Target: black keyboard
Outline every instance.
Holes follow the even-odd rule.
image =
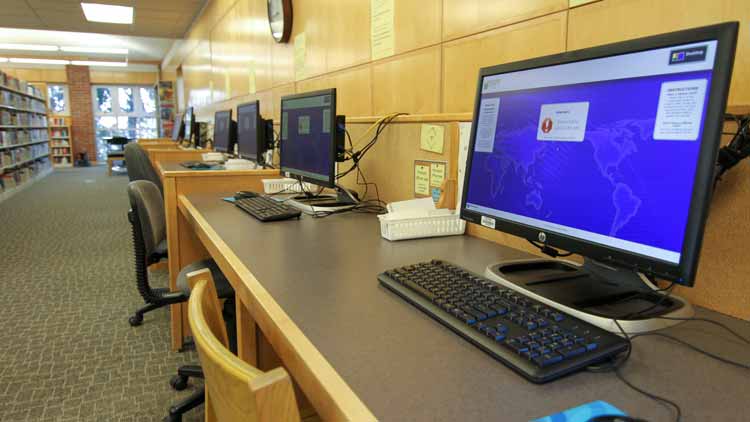
[[[628,346],[623,338],[561,312],[517,292],[446,262],[435,260],[390,270],[378,275],[380,283],[459,335],[531,381],[537,383],[549,382],[625,351]]]
[[[257,219],[264,222],[283,220],[300,217],[301,211],[286,205],[266,196],[259,195],[254,197],[247,197],[236,199],[234,204],[241,209]]]
[[[192,170],[208,170],[213,168],[213,166],[219,163],[210,163],[198,161],[187,161],[189,162],[184,162],[180,163],[181,166]]]

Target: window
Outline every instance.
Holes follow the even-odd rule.
[[[123,136],[131,139],[144,138],[152,138],[157,136],[156,96],[154,88],[150,86],[96,86],[91,89],[94,97],[94,119],[97,149],[97,160],[101,161],[106,160],[108,146],[105,139],[114,136]]]
[[[48,85],[48,90],[49,108],[52,114],[65,115],[69,115],[70,111],[69,110],[68,97],[69,99],[68,89],[67,85]]]

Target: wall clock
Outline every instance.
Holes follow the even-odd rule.
[[[292,4],[292,0],[267,0],[268,10],[268,18],[271,34],[275,41],[279,43],[284,43],[288,42],[291,33],[293,17]]]

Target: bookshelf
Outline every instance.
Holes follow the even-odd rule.
[[[54,167],[72,167],[73,163],[73,142],[71,126],[72,126],[71,117],[57,116],[50,115],[49,120],[50,124],[48,129],[52,161]]]
[[[47,110],[46,101],[41,90],[0,70],[0,203],[48,174],[52,171],[50,156],[49,134],[47,126]]]

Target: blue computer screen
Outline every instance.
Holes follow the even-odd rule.
[[[331,93],[308,97],[282,100],[281,111],[281,166],[283,171],[288,171],[294,174],[328,182],[330,176],[333,157],[332,152],[334,137],[332,130],[332,120],[334,113]]]
[[[477,126],[465,208],[551,232],[555,232],[674,263],[679,262],[690,207],[717,42],[708,42],[672,47],[483,77],[478,112]]]

